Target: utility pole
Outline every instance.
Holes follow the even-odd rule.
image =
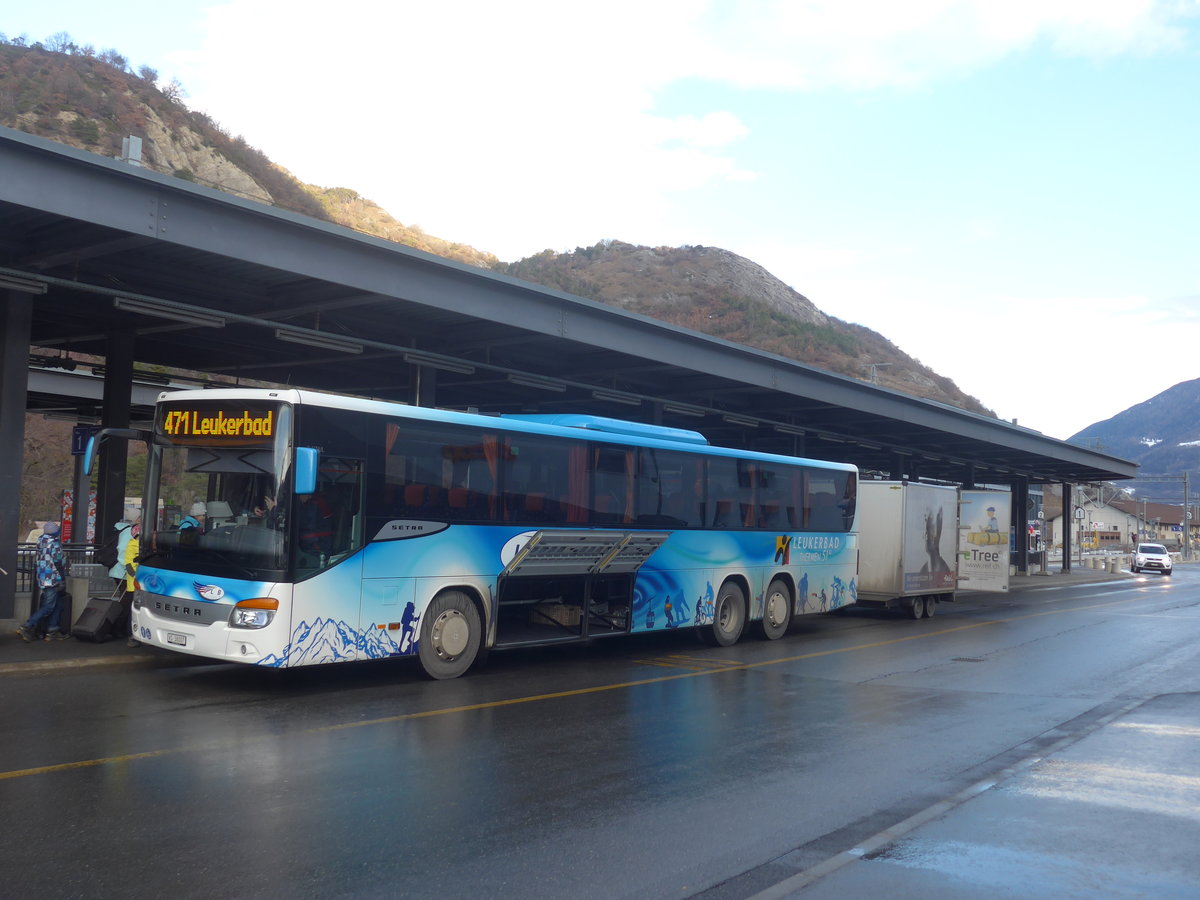
[[[1189,491],[1190,485],[1189,471],[1183,472],[1183,523],[1182,521],[1184,535],[1183,540],[1183,557],[1186,561],[1191,559],[1191,550],[1190,527],[1191,515]]]

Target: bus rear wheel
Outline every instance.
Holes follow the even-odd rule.
[[[762,620],[758,624],[758,631],[764,639],[775,640],[783,636],[790,625],[793,607],[792,595],[787,585],[782,579],[771,580],[765,597]]]
[[[463,674],[473,663],[480,647],[482,628],[478,611],[468,595],[461,591],[446,591],[433,599],[422,616],[418,649],[419,660],[426,674],[431,678],[439,680],[454,678]]]
[[[723,585],[716,598],[714,606],[714,619],[713,624],[702,629],[701,636],[704,641],[713,646],[731,646],[740,639],[746,622],[746,605],[744,592],[735,582],[728,582]]]

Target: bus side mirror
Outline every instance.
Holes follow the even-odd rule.
[[[152,440],[152,433],[139,429],[113,428],[103,428],[95,434],[89,437],[85,447],[83,458],[83,470],[85,475],[91,475],[100,442],[106,438],[111,437],[121,438],[129,440],[139,440],[149,445]]]
[[[318,463],[319,454],[316,448],[308,447],[297,447],[296,452],[295,481],[295,495],[309,495],[316,492]]]
[[[89,476],[91,475],[96,456],[97,444],[97,435],[92,435],[88,437],[83,456],[82,466],[84,475]]]

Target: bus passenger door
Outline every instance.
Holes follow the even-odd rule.
[[[295,497],[295,524],[292,528],[295,583],[292,623],[292,654],[316,662],[352,660],[370,656],[371,634],[362,617],[363,548],[365,520],[362,498],[362,460],[321,454],[314,492]]]

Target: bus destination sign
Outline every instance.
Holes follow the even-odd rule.
[[[278,407],[256,407],[251,404],[222,404],[164,406],[160,411],[160,433],[174,442],[185,443],[231,444],[238,445],[269,443],[275,436],[278,417]]]

